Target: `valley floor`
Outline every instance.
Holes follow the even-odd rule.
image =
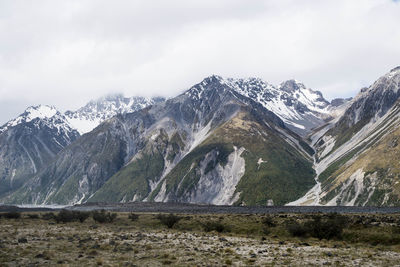
[[[276,265],[289,266],[315,265],[352,266],[395,266],[400,264],[400,214],[373,215],[347,215],[349,223],[340,239],[322,240],[310,237],[295,238],[289,234],[284,226],[289,222],[307,220],[316,214],[237,215],[225,214],[178,215],[181,219],[170,229],[160,223],[155,214],[145,213],[137,213],[138,219],[133,221],[128,218],[129,213],[118,213],[118,217],[111,223],[100,224],[89,218],[84,222],[57,223],[52,219],[40,216],[36,218],[32,214],[42,215],[46,213],[33,212],[29,214],[25,213],[18,219],[0,218],[0,266],[91,266],[95,265],[110,266],[160,266],[164,265],[179,266],[272,266]],[[217,231],[206,232],[204,226],[208,222],[219,223],[223,227]]]

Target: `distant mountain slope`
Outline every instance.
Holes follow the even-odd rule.
[[[136,97],[126,98],[121,95],[116,95],[103,98],[96,101],[92,101],[82,108],[74,112],[68,111],[64,114],[60,112],[54,107],[45,105],[41,105],[27,108],[24,113],[13,119],[8,122],[0,128],[0,197],[18,189],[30,178],[51,162],[58,153],[64,148],[80,137],[79,135],[91,130],[107,119],[120,113],[132,112],[152,104],[164,101],[164,98],[150,98]]]
[[[183,158],[165,177],[158,185],[150,195],[150,200],[198,203],[249,205],[265,205],[269,202],[279,205],[284,204],[305,192],[312,186],[314,173],[307,152],[303,151],[298,139],[277,126],[268,127],[264,119],[260,119],[260,114],[255,114],[247,108],[242,108],[233,118],[224,123],[219,127],[197,147]]]
[[[399,148],[397,144],[398,133],[400,126],[400,106],[399,102],[400,92],[400,68],[399,66],[377,80],[374,84],[367,88],[362,89],[360,93],[353,99],[341,117],[332,124],[324,127],[312,137],[317,151],[315,170],[319,176],[320,188],[315,188],[317,192],[310,192],[308,200],[302,203],[315,203],[316,195],[319,204],[332,205],[399,205],[400,191],[398,187],[400,174],[398,170]]]
[[[218,77],[212,76],[192,88],[187,93],[165,103],[195,113],[194,126],[179,127],[179,117],[169,117],[167,111],[151,128],[155,128],[144,148],[121,171],[115,174],[89,201],[135,201],[139,200],[226,204],[266,204],[269,199],[280,205],[309,189],[313,183],[310,156],[304,149],[311,150],[298,136],[285,128],[283,122],[261,105],[246,98],[239,94]],[[193,132],[184,131],[188,128],[197,129]],[[168,111],[168,106],[162,108]]]
[[[119,115],[106,121],[93,131],[83,136],[59,154],[55,161],[28,182],[23,189],[8,197],[5,201],[15,203],[72,203],[88,201],[122,201],[145,200],[204,202],[224,204],[266,204],[268,200],[281,204],[299,197],[312,187],[314,174],[311,161],[312,149],[297,135],[289,130],[279,118],[260,104],[242,95],[215,76],[210,76],[180,96],[135,112]],[[203,193],[213,189],[214,193]],[[259,188],[253,187],[259,183]]]
[[[30,107],[22,114],[13,120],[10,121],[0,128],[0,197],[21,187],[25,181],[35,174],[42,168],[47,165],[56,154],[79,137],[79,133],[70,127],[63,115],[53,107],[47,106]]]
[[[349,192],[357,191],[357,197],[363,189],[372,192],[371,186],[353,187],[354,174],[361,170],[353,170],[351,166],[365,155],[379,155],[372,149],[388,136],[386,129],[396,130],[396,108],[399,68],[395,68],[353,99],[335,99],[330,103],[324,99],[320,92],[312,90],[295,80],[288,80],[275,87],[257,78],[235,79],[212,75],[177,97],[166,100],[162,98],[124,97],[120,95],[108,96],[89,103],[76,111],[68,111],[63,114],[51,107],[41,106],[29,108],[25,113],[0,128],[0,173],[3,178],[0,182],[0,201],[10,203],[59,204],[71,204],[89,201],[162,201],[244,205],[287,204],[354,204],[361,205],[375,203],[382,204],[395,203],[393,194],[385,191],[390,201],[378,199],[374,196],[365,201],[350,199]],[[363,171],[375,173],[378,165],[372,169],[371,162]],[[313,146],[316,151],[314,169],[312,164],[314,151]],[[374,188],[382,188],[379,181]]]

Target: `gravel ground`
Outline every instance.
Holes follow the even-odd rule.
[[[231,236],[215,233],[200,233],[176,231],[172,229],[136,229],[123,224],[115,225],[95,225],[88,223],[55,224],[40,220],[36,221],[16,221],[11,220],[0,223],[0,266],[121,266],[162,266],[166,265],[177,266],[326,266],[399,266],[400,260],[400,253],[367,246],[349,246],[341,242],[319,243],[313,243],[309,244],[303,241],[282,241],[272,238],[267,238],[262,240],[255,238]]]

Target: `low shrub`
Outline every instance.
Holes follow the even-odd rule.
[[[139,219],[139,215],[138,215],[134,213],[130,213],[128,216],[129,219],[133,221],[137,221]]]
[[[37,214],[27,214],[27,217],[30,219],[39,219],[39,215]]]
[[[228,230],[226,226],[220,222],[214,221],[208,221],[204,223],[202,223],[202,228],[203,226],[204,231],[208,232],[215,231],[220,233],[223,232],[227,232]]]
[[[276,225],[276,224],[273,219],[269,216],[266,216],[268,217],[264,217],[262,220],[262,224],[265,226],[270,227],[275,227]]]
[[[289,233],[293,236],[301,237],[308,236],[314,237],[320,239],[327,239],[327,240],[335,238],[340,239],[342,238],[342,233],[347,224],[347,220],[344,216],[334,213],[324,218],[320,215],[314,215],[311,220],[304,222],[306,223],[301,224],[297,222],[292,222],[287,225],[287,229]]]
[[[90,212],[78,211],[77,213],[76,211],[76,216],[79,221],[79,222],[83,223],[86,219],[90,217]]]
[[[99,223],[110,223],[114,221],[117,216],[117,214],[115,213],[106,212],[105,210],[100,210],[102,211],[93,211],[92,214],[93,220]]]
[[[269,235],[271,233],[271,229],[269,227],[265,226],[263,226],[262,229],[262,233],[265,235]]]
[[[263,218],[261,222],[262,224],[262,233],[265,235],[269,235],[271,233],[271,229],[269,228],[276,227],[276,224],[272,218],[273,217],[267,216]]]
[[[374,246],[379,245],[377,244],[384,245],[396,245],[400,244],[400,237],[398,234],[394,234],[390,232],[384,232],[377,230],[372,230],[372,229],[367,231],[359,230],[349,232],[349,231],[342,234],[343,238],[343,240],[353,243],[368,243]]]
[[[328,215],[326,219],[323,219],[320,215],[314,216],[313,220],[305,223],[305,227],[309,230],[311,236],[320,239],[331,239],[336,238],[340,239],[342,234],[343,230],[347,223],[346,217],[335,213]]]
[[[54,216],[54,220],[55,219],[57,223],[61,223],[59,222],[65,223],[75,221],[75,217],[74,216],[73,211],[62,209],[58,214]]]
[[[55,214],[52,212],[46,212],[48,213],[41,214],[41,218],[44,220],[51,220],[55,218]]]
[[[57,223],[61,222],[65,223],[69,222],[78,221],[82,223],[91,215],[88,212],[74,211],[62,209],[57,215],[53,216]]]
[[[306,236],[308,232],[305,226],[304,225],[299,223],[295,221],[288,223],[286,226],[287,231],[293,236],[296,237],[302,237]]]
[[[165,214],[158,214],[156,217],[161,223],[169,228],[171,228],[183,218],[178,216],[177,216],[173,214],[163,215]]]

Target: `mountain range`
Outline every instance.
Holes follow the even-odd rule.
[[[399,126],[400,66],[381,77],[368,88],[363,88],[353,99],[335,99],[330,102],[325,99],[321,92],[310,89],[297,80],[288,80],[276,86],[257,78],[235,79],[212,75],[175,97],[167,99],[160,97],[149,98],[114,95],[92,101],[80,109],[63,113],[51,106],[29,107],[24,113],[0,127],[0,202],[18,204],[71,204],[89,202],[118,202],[141,201],[201,203],[223,205],[367,205],[386,206],[399,204],[400,185],[399,146],[400,130]]]

